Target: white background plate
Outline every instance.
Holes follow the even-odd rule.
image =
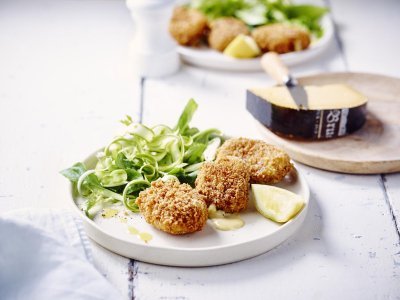
[[[309,189],[304,177],[295,170],[287,179],[277,185],[302,196],[305,200],[305,206],[297,216],[283,225],[276,223],[265,218],[256,211],[251,200],[247,210],[240,215],[245,222],[245,226],[235,231],[221,231],[214,229],[209,219],[201,232],[179,236],[174,236],[158,230],[146,223],[142,215],[128,212],[127,223],[122,222],[118,216],[126,217],[127,210],[123,207],[119,207],[121,211],[115,218],[104,218],[100,214],[92,221],[81,212],[76,203],[79,199],[73,199],[73,206],[83,219],[84,224],[87,234],[100,245],[114,252],[124,256],[146,262],[164,265],[177,266],[209,266],[229,263],[252,257],[263,253],[273,248],[288,238],[300,227],[304,220],[309,206]],[[140,231],[150,233],[154,238],[146,244],[135,235],[129,234],[128,226],[133,226]],[[91,155],[84,163],[89,168],[93,168],[96,161],[95,155]]]
[[[196,66],[207,68],[235,71],[261,71],[260,58],[248,59],[237,59],[229,57],[208,47],[203,47],[199,48],[179,46],[178,51],[183,61]],[[292,66],[309,60],[316,57],[326,49],[332,39],[334,31],[332,23],[329,17],[325,16],[321,21],[321,24],[324,30],[324,34],[320,39],[313,42],[309,48],[305,50],[283,54],[279,55],[287,66]]]

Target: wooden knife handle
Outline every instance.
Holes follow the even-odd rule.
[[[261,59],[261,63],[262,67],[266,73],[267,73],[279,84],[286,84],[290,77],[289,70],[284,64],[277,53],[273,52],[267,52],[267,53],[263,55]]]

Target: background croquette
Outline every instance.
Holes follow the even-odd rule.
[[[214,49],[222,52],[234,38],[240,34],[244,34],[246,35],[250,34],[249,30],[243,21],[230,17],[220,18],[210,23],[210,27],[211,29],[208,40],[210,47]]]
[[[252,35],[254,39],[260,48],[263,52],[272,51],[282,54],[283,53],[302,50],[307,48],[310,44],[311,40],[310,35],[307,31],[297,26],[285,24],[274,24],[268,25],[261,26],[257,28],[252,31]]]
[[[200,41],[204,33],[208,28],[207,24],[207,20],[205,16],[200,12],[194,9],[187,8],[183,7],[175,7],[169,26],[169,31],[172,36],[179,44],[183,45],[192,46],[196,46]]]
[[[221,159],[217,162],[208,162],[203,164],[197,177],[196,182],[196,188],[200,194],[204,195],[206,199],[207,205],[215,204],[216,208],[224,211],[228,213],[235,213],[247,208],[248,199],[250,172],[248,165],[242,160],[234,157]]]
[[[136,201],[142,214],[147,222],[151,224],[155,227],[163,231],[176,235],[190,233],[201,230],[206,223],[208,216],[207,208],[204,197],[187,184],[180,184],[178,180],[171,179],[166,182],[159,180],[152,182],[151,187],[140,193]]]
[[[264,184],[280,182],[292,168],[292,165],[290,161],[290,157],[282,150],[272,145],[270,145],[262,141],[242,138],[228,140],[219,148],[217,156],[217,161],[223,159],[228,156],[233,156],[241,158],[246,162],[247,162],[250,168],[251,183],[259,183]]]

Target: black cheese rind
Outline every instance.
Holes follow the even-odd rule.
[[[289,138],[306,139],[331,139],[349,134],[357,130],[363,126],[366,120],[366,103],[356,107],[336,109],[325,109],[319,110],[315,109],[303,110],[297,110],[292,108],[288,108],[276,105],[248,90],[247,95],[246,108],[259,122],[275,133]]]

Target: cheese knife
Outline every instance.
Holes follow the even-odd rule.
[[[261,64],[263,68],[278,84],[285,85],[287,88],[298,109],[307,110],[308,108],[308,99],[307,94],[303,86],[300,85],[296,79],[296,78],[291,75],[288,69],[284,64],[277,53],[273,52],[268,52],[262,56],[261,60]]]

